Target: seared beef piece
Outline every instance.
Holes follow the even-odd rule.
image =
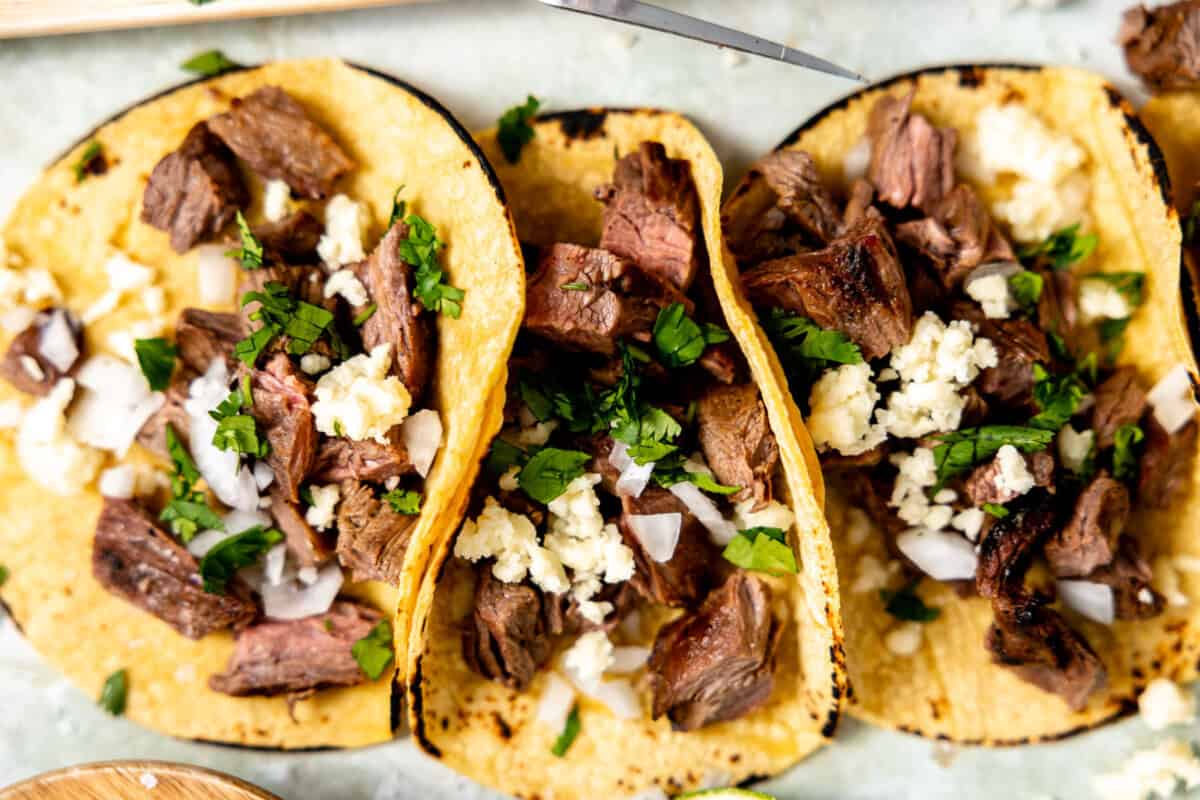
[[[478,568],[474,612],[463,632],[463,652],[465,660],[478,674],[519,691],[528,687],[537,669],[545,663],[550,654],[551,646],[543,600],[558,601],[543,596],[538,590],[527,585],[502,582],[493,576],[491,566],[489,562]]]
[[[928,212],[954,185],[954,154],[958,134],[953,128],[935,128],[924,116],[910,113],[915,90],[905,97],[885,96],[877,101],[870,114],[867,131],[871,141],[871,156],[868,177],[877,189],[880,200],[898,209],[914,206]]]
[[[1098,450],[1108,448],[1114,444],[1116,431],[1124,425],[1137,423],[1141,418],[1147,406],[1147,397],[1138,380],[1136,368],[1125,366],[1118,369],[1095,389],[1095,403],[1092,419],[1092,427],[1096,435],[1096,446]]]
[[[854,470],[873,467],[879,464],[888,451],[886,442],[862,453],[852,456],[844,455],[836,451],[828,451],[818,454],[822,471],[837,471]]]
[[[1141,557],[1136,539],[1129,535],[1121,535],[1115,556],[1110,563],[1087,575],[1084,580],[1106,584],[1113,589],[1116,619],[1147,619],[1162,612],[1166,600],[1151,587],[1153,575],[1150,565]]]
[[[232,372],[238,363],[234,351],[235,345],[249,334],[249,328],[241,314],[214,312],[193,308],[185,308],[178,318],[175,337],[180,361],[187,376],[204,374],[214,360],[224,358],[228,371]]]
[[[396,222],[382,239],[366,261],[356,266],[355,271],[367,290],[376,310],[360,328],[364,347],[369,351],[382,344],[392,344],[392,373],[403,382],[417,404],[423,394],[432,371],[434,358],[434,332],[432,315],[422,313],[422,308],[413,296],[414,281],[413,268],[399,256],[399,244],[408,237],[408,227],[402,222]]]
[[[324,297],[324,286],[326,274],[319,266],[294,266],[276,265],[245,272],[243,281],[239,288],[239,301],[248,292],[263,292],[267,283],[274,282],[284,285],[292,296],[299,300],[332,310],[335,304]],[[252,302],[243,306],[242,313],[247,317],[261,306],[258,302]]]
[[[983,203],[969,185],[959,184],[930,206],[928,218],[899,224],[896,228],[896,240],[920,252],[934,265],[943,284],[947,289],[955,290],[960,286],[968,274],[983,263],[1014,260],[1015,256],[1009,243],[992,223]]]
[[[53,308],[38,314],[30,325],[15,336],[0,363],[0,375],[19,391],[38,396],[46,396],[59,379],[73,373],[81,362],[80,357],[84,349],[83,326],[75,315],[67,309]],[[69,364],[54,365],[42,352],[41,343],[48,332],[57,330],[64,325],[74,342],[77,354]]]
[[[588,248],[572,244],[556,244],[546,249],[537,270],[528,283],[525,327],[535,334],[564,346],[610,355],[615,352],[618,339],[651,330],[660,310],[676,301],[691,305],[674,287],[641,270],[632,263],[605,250]],[[586,289],[563,289],[563,285],[584,285]]]
[[[587,471],[601,475],[601,485],[608,493],[616,495],[615,485],[620,475],[620,470],[613,466],[609,459],[615,443],[611,435],[604,433],[598,433],[582,439],[578,443],[578,448],[592,454],[592,459],[587,466]]]
[[[179,253],[186,252],[202,239],[214,237],[233,220],[238,209],[247,205],[249,198],[232,153],[219,138],[212,133],[205,122],[199,122],[190,130],[180,147],[159,161],[151,173],[143,195],[142,222],[169,233],[172,248]]]
[[[772,477],[779,458],[777,443],[768,423],[766,410],[755,384],[736,385],[710,385],[699,399],[697,410],[699,444],[709,465],[719,482],[725,485],[742,487],[731,499],[738,502],[753,497],[757,508],[772,498]]]
[[[904,274],[891,238],[881,220],[869,217],[821,250],[778,259],[760,264],[742,275],[743,283],[753,303],[760,308],[781,307],[810,318],[822,328],[841,330],[861,347],[864,358],[871,360],[887,354],[893,347],[909,342],[913,325],[911,302]]]
[[[1152,508],[1168,508],[1181,491],[1191,483],[1191,464],[1196,450],[1198,425],[1195,419],[1174,434],[1169,434],[1150,414],[1142,427],[1145,433],[1145,439],[1140,460],[1137,496],[1139,503]]]
[[[741,269],[765,260],[776,258],[823,247],[826,241],[821,231],[828,230],[828,224],[820,210],[825,203],[810,197],[807,202],[792,203],[793,207],[810,211],[812,222],[817,225],[817,229],[802,224],[803,214],[799,221],[781,207],[781,197],[764,176],[763,170],[756,163],[723,207],[721,218],[723,231],[730,249],[736,257]],[[797,156],[783,156],[794,160]],[[807,154],[799,153],[803,159]],[[774,153],[770,158],[780,156]]]
[[[306,211],[300,210],[292,213],[277,222],[264,222],[252,227],[252,232],[263,247],[264,259],[267,263],[314,263],[317,259],[317,246],[324,231],[322,223]]]
[[[1037,310],[1037,324],[1043,331],[1061,337],[1070,355],[1078,361],[1101,347],[1097,326],[1082,323],[1078,310],[1077,295],[1077,277],[1068,270],[1056,271],[1042,266],[1033,270],[1042,277],[1043,287]]]
[[[881,212],[873,205],[875,194],[874,186],[868,181],[858,178],[851,186],[848,199],[843,213],[841,230],[849,230],[868,217],[881,218]]]
[[[1127,65],[1154,92],[1166,90],[1195,88],[1200,81],[1200,0],[1184,0],[1150,9],[1141,5],[1128,9],[1124,14],[1117,39],[1124,49]]]
[[[623,511],[618,524],[624,541],[634,552],[636,568],[631,582],[640,594],[651,602],[672,606],[694,606],[702,600],[716,581],[715,569],[721,562],[721,550],[713,544],[705,528],[670,491],[656,486],[648,486],[639,497],[621,496]],[[671,558],[665,562],[654,561],[645,551],[631,527],[629,515],[681,514],[679,541]]]
[[[266,179],[282,179],[300,196],[315,199],[323,198],[331,194],[338,179],[354,167],[354,163],[325,131],[308,117],[303,108],[283,89],[273,86],[266,86],[243,98],[235,99],[229,111],[211,118],[207,124],[255,173]]]
[[[737,346],[731,340],[706,347],[697,362],[699,366],[720,383],[729,384],[734,382],[738,375],[739,360]]]
[[[396,426],[389,434],[388,444],[381,444],[372,439],[358,441],[342,437],[324,438],[317,447],[315,458],[310,475],[311,480],[320,483],[329,483],[355,480],[382,483],[393,477],[399,477],[415,471]]]
[[[975,468],[964,481],[964,492],[973,506],[981,506],[986,503],[1006,504],[1020,495],[1007,487],[1001,488],[996,482],[1001,473],[1001,465],[998,456],[990,461]],[[1037,486],[1048,487],[1053,485],[1055,464],[1053,456],[1044,451],[1023,455],[1026,466],[1035,479]]]
[[[997,351],[998,365],[984,370],[974,384],[985,397],[1009,408],[1037,410],[1032,397],[1034,363],[1048,363],[1050,356],[1049,347],[1045,334],[1027,319],[987,319],[979,305],[961,300],[953,304],[950,317],[969,321],[977,328],[977,335],[989,339]]]
[[[767,184],[778,197],[777,206],[802,228],[810,238],[820,243],[827,243],[835,237],[841,224],[841,219],[837,205],[828,189],[823,184],[812,157],[807,152],[792,149],[777,151],[761,159],[756,165]]]
[[[981,596],[992,599],[1014,597],[1024,592],[1023,583],[1024,576],[1041,543],[1056,527],[1058,522],[1051,496],[1044,489],[1033,489],[1009,510],[1009,515],[995,522],[980,544],[976,580],[977,590]]]
[[[983,424],[989,414],[989,405],[979,392],[974,386],[969,386],[959,392],[965,401],[960,427],[973,427]]]
[[[158,527],[152,516],[143,508],[131,501],[106,498],[96,527],[92,562],[94,578],[107,590],[159,618],[188,638],[199,639],[217,630],[249,623],[257,613],[253,603],[235,583],[227,594],[213,594],[204,591],[197,560],[170,535]]]
[[[762,580],[738,569],[719,587],[711,592],[697,611],[685,615],[666,625],[659,632],[647,667],[653,695],[653,718],[669,715],[675,730],[694,730],[711,723],[739,718],[764,705],[773,691],[776,647],[783,627],[772,617],[770,590]]]
[[[642,142],[637,151],[621,158],[615,167],[613,183],[596,189],[596,197],[606,204],[600,247],[635,263],[642,269],[683,292],[687,291],[703,258],[703,240],[699,233],[699,204],[688,161],[668,158],[664,146],[657,142]]]
[[[265,621],[247,628],[239,633],[225,672],[209,677],[209,687],[214,691],[236,696],[302,693],[320,688],[354,686],[367,680],[352,653],[354,643],[367,636],[384,616],[376,610],[355,601],[335,601],[326,613],[289,621]]]
[[[996,611],[995,621],[986,635],[985,646],[992,655],[994,663],[1012,668],[1019,677],[1045,691],[1060,695],[1074,711],[1082,710],[1093,692],[1103,687],[1106,681],[1106,672],[1102,662],[1084,638],[1069,626],[1060,614],[1041,605],[1041,601],[1023,597],[1011,602],[1001,600],[993,604]]]
[[[278,353],[271,357],[264,368],[252,370],[251,387],[253,406],[250,412],[257,422],[260,433],[266,436],[270,449],[266,459],[275,474],[275,486],[285,500],[298,503],[300,486],[315,461],[317,435],[312,407],[312,385],[300,376],[286,354]]]
[[[334,548],[331,538],[315,530],[307,521],[299,506],[283,497],[278,486],[272,486],[270,511],[278,528],[284,533],[288,549],[302,567],[315,566],[325,563],[333,556]]]
[[[389,503],[380,500],[371,486],[357,481],[348,481],[342,484],[337,516],[337,554],[342,565],[351,569],[354,580],[381,580],[398,586],[405,552],[419,516],[397,513]]]
[[[931,309],[941,317],[945,317],[945,308],[950,294],[943,285],[936,266],[925,258],[909,258],[906,264],[906,270],[908,277],[908,286],[914,318],[918,318]]]
[[[166,425],[172,426],[180,440],[185,446],[189,446],[189,418],[184,408],[189,392],[188,378],[177,372],[175,378],[164,393],[164,403],[143,425],[136,437],[138,444],[165,457],[169,456],[166,441]]]
[[[1083,576],[1112,561],[1116,550],[1118,538],[1124,529],[1130,510],[1129,492],[1122,483],[1114,480],[1105,472],[1100,472],[1077,497],[1070,521],[1049,538],[1045,546],[1045,555],[1056,575],[1070,577]]]

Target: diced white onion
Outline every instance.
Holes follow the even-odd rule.
[[[545,724],[549,729],[557,734],[563,730],[566,720],[575,701],[576,693],[572,685],[555,673],[549,672],[535,714],[537,720]]]
[[[197,533],[187,545],[188,551],[198,559],[203,558],[213,547],[234,534],[226,531],[212,530],[207,530]]]
[[[280,620],[295,620],[327,612],[341,588],[344,578],[340,567],[335,563],[322,568],[319,573],[317,580],[310,585],[305,586],[296,581],[289,581],[277,586],[265,585],[261,592],[265,617]]]
[[[1058,595],[1066,606],[1087,618],[1106,625],[1112,624],[1115,618],[1115,603],[1112,587],[1104,584],[1082,580],[1058,580],[1057,585]]]
[[[267,514],[257,510],[253,511],[234,509],[222,515],[226,530],[233,534],[240,533],[246,530],[257,526],[265,529],[271,526],[272,518]]]
[[[640,466],[628,455],[627,446],[624,442],[614,441],[614,445],[609,455],[609,462],[621,472],[614,487],[619,495],[627,495],[635,498],[640,497],[651,477],[655,464],[651,462]]]
[[[297,577],[300,582],[305,585],[310,585],[316,582],[320,576],[320,574],[316,567],[310,566],[306,566],[298,570]]]
[[[404,420],[401,428],[402,438],[414,467],[422,478],[427,476],[442,441],[443,429],[440,417],[436,411],[429,409],[424,409],[413,414]]]
[[[200,302],[206,305],[228,305],[234,302],[238,279],[238,266],[235,261],[225,255],[227,248],[214,244],[207,244],[197,247],[197,286]]]
[[[737,527],[730,521],[725,519],[712,499],[703,494],[699,488],[690,482],[684,481],[671,485],[670,490],[707,529],[713,542],[720,546],[725,546],[738,535]]]
[[[46,325],[42,327],[39,336],[39,350],[42,356],[60,372],[65,373],[69,371],[79,357],[80,353],[72,329],[65,311],[57,310],[51,314]]]
[[[1147,398],[1153,408],[1154,417],[1168,434],[1174,434],[1184,427],[1194,417],[1196,410],[1196,403],[1194,399],[1190,374],[1184,364],[1177,364],[1147,393]]]
[[[630,528],[652,560],[660,563],[668,561],[672,558],[679,540],[682,522],[682,514],[678,512],[641,515],[631,514],[626,517]]]
[[[263,572],[267,583],[273,586],[278,586],[283,580],[287,551],[286,544],[281,542],[270,549],[265,556]]]
[[[136,475],[131,465],[119,465],[102,471],[98,481],[98,488],[102,496],[117,499],[130,499],[134,496],[136,484]]]
[[[144,424],[166,401],[161,393],[152,392],[140,370],[127,362],[107,354],[99,354],[87,360],[79,370],[76,381],[83,391],[78,393],[68,418],[68,428],[72,436],[80,442],[124,456]]]
[[[619,719],[632,720],[641,718],[642,710],[640,701],[631,683],[627,680],[604,680],[593,686],[587,693],[594,699],[608,707],[611,712]]]
[[[938,580],[961,580],[974,578],[977,564],[977,554],[969,541],[959,534],[946,531],[934,531],[922,528],[912,528],[898,535],[896,543],[900,551],[922,571]]]
[[[268,462],[259,460],[255,462],[253,468],[253,475],[257,486],[260,491],[268,488],[274,481],[274,473]]]
[[[638,646],[621,646],[613,648],[612,662],[607,671],[611,673],[625,674],[633,672],[645,665],[650,657],[650,648]]]
[[[244,466],[239,467],[239,455],[233,451],[219,450],[212,442],[218,423],[208,414],[228,396],[228,373],[224,358],[216,358],[203,376],[193,380],[189,387],[189,397],[184,406],[188,416],[191,454],[199,470],[217,497],[228,506],[251,512],[259,508],[259,491],[251,469]]]

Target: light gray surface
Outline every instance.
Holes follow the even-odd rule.
[[[176,65],[199,50],[215,47],[244,62],[321,54],[338,55],[396,74],[438,96],[468,127],[485,125],[530,91],[558,109],[588,105],[662,105],[686,112],[705,129],[733,178],[755,156],[775,144],[811,113],[850,90],[849,83],[776,64],[749,60],[737,66],[716,49],[547,9],[532,1],[450,2],[442,4],[216,25],[0,43],[0,215],[4,214],[40,167],[112,113],[184,78]],[[490,796],[421,755],[406,741],[350,753],[271,754],[174,741],[106,717],[84,696],[39,662],[6,621],[0,626],[0,786],[49,769],[92,760],[139,757],[183,761],[231,772],[292,799],[384,800]],[[714,2],[669,2],[670,7],[736,26],[823,55],[876,78],[932,63],[995,60],[1078,63],[1108,74],[1125,91],[1134,88],[1112,41],[1124,0],[1081,0],[1055,11],[1011,10],[1012,0],[766,0]],[[787,798],[881,800],[888,798],[1091,798],[1090,778],[1156,737],[1135,720],[1058,744],[994,752],[961,749],[948,758],[930,742],[847,723],[837,743],[763,789]]]

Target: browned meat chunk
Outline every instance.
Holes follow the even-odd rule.
[[[1138,380],[1136,370],[1132,367],[1119,367],[1114,373],[1095,389],[1095,404],[1092,420],[1092,427],[1095,432],[1097,449],[1104,449],[1113,445],[1117,430],[1124,425],[1137,424],[1147,407],[1147,397]]]
[[[619,524],[624,541],[634,552],[636,568],[631,582],[641,595],[652,602],[673,606],[694,606],[703,599],[715,582],[714,568],[721,564],[720,550],[712,542],[705,528],[670,491],[654,486],[648,486],[638,498],[621,496],[623,510]],[[677,513],[682,516],[678,543],[671,558],[664,562],[654,561],[645,551],[631,526],[630,515],[666,514]]]
[[[1151,9],[1139,4],[1125,12],[1118,35],[1118,42],[1123,46],[1128,67],[1153,91],[1195,88],[1200,81],[1200,0],[1183,0]]]
[[[248,624],[256,615],[254,603],[235,588],[228,594],[213,594],[204,591],[196,559],[171,536],[158,527],[148,512],[131,501],[106,499],[96,527],[93,554],[93,575],[105,589],[159,618],[188,638],[199,639],[214,631]]]
[[[202,239],[214,237],[233,220],[239,207],[247,205],[249,198],[232,154],[220,139],[212,133],[206,123],[200,122],[191,129],[179,148],[162,159],[153,169],[143,195],[142,221],[169,234],[172,248],[179,253],[187,251]]]
[[[611,355],[615,352],[617,339],[647,332],[652,328],[660,310],[674,302],[686,302],[685,298],[671,286],[640,270],[631,262],[607,251],[570,244],[555,244],[544,252],[536,272],[528,283],[525,327],[537,335],[564,346]]]
[[[869,450],[853,456],[844,455],[836,451],[827,451],[819,454],[820,463],[823,472],[853,470],[873,467],[879,464],[888,451],[887,444],[881,444]]]
[[[405,385],[417,404],[422,396],[433,368],[435,342],[433,325],[430,315],[421,313],[422,308],[413,297],[414,280],[412,267],[399,256],[399,243],[408,237],[408,227],[402,222],[397,222],[386,234],[366,261],[359,265],[356,270],[377,309],[360,328],[364,346],[369,351],[382,344],[390,344],[393,358],[392,371]]]
[[[667,714],[676,730],[694,730],[711,723],[739,718],[764,705],[773,690],[776,649],[782,628],[772,616],[770,591],[764,582],[739,570],[733,573],[722,586],[710,593],[699,609],[668,624],[659,631],[647,668],[652,688],[654,718]]]
[[[970,321],[977,329],[977,334],[990,340],[997,351],[998,365],[984,370],[974,385],[985,397],[1005,407],[1032,410],[1036,409],[1031,393],[1034,382],[1033,367],[1035,363],[1048,363],[1050,356],[1049,347],[1045,334],[1027,319],[988,319],[976,304],[960,300],[952,306],[951,317]]]
[[[243,98],[235,99],[229,111],[211,118],[207,126],[262,178],[284,180],[299,196],[317,199],[330,195],[338,179],[354,167],[354,163],[328,134],[308,116],[302,107],[283,89],[273,86],[266,86]]]
[[[684,292],[688,289],[704,256],[704,244],[699,227],[699,204],[688,161],[668,158],[664,146],[656,142],[642,142],[637,151],[624,156],[617,163],[612,184],[598,187],[596,197],[606,204],[600,247],[635,263],[643,270]]]
[[[1102,472],[1093,479],[1077,498],[1071,518],[1066,525],[1051,536],[1045,546],[1045,555],[1057,576],[1083,576],[1112,561],[1116,550],[1118,538],[1124,529],[1130,510],[1130,496],[1124,485]]]
[[[284,353],[277,353],[269,360],[264,368],[252,370],[251,385],[254,405],[250,411],[270,446],[266,460],[274,472],[276,489],[285,500],[298,503],[300,485],[314,463],[317,435],[312,407],[312,385],[298,374],[290,359]]]
[[[419,516],[397,513],[389,503],[380,500],[371,486],[355,481],[342,483],[337,518],[338,537],[337,550],[340,563],[351,569],[354,580],[381,580],[399,585],[405,552]]]
[[[252,232],[264,249],[264,260],[268,263],[314,263],[317,259],[317,247],[324,228],[320,221],[306,211],[301,210],[293,213],[276,222],[265,222],[252,227]]]
[[[37,314],[32,324],[15,336],[0,363],[0,375],[19,391],[40,396],[48,394],[58,380],[73,373],[79,364],[84,345],[82,323],[67,309],[54,308]],[[57,342],[69,342],[74,344],[74,356],[69,351],[57,352]],[[43,350],[43,343],[51,343],[52,360]]]
[[[1024,593],[1023,579],[1042,542],[1056,527],[1057,521],[1051,498],[1045,490],[1035,488],[1019,502],[1009,509],[1009,515],[995,522],[980,544],[975,586],[982,597],[993,599],[1018,597]]]
[[[326,613],[290,621],[266,621],[249,627],[239,633],[225,672],[210,676],[209,687],[214,691],[236,696],[302,693],[320,688],[354,686],[367,680],[352,653],[353,644],[369,634],[383,617],[377,610],[355,602],[337,600]]]
[[[841,230],[849,230],[868,217],[881,218],[881,213],[873,204],[876,191],[869,181],[858,179],[851,186],[847,203],[843,213],[843,218]]]
[[[355,480],[382,483],[393,477],[399,477],[416,471],[399,436],[399,428],[393,428],[387,444],[381,444],[372,439],[359,441],[341,437],[323,439],[318,446],[311,475],[313,481],[321,483],[342,482],[348,480]]]
[[[1101,344],[1097,326],[1082,324],[1078,310],[1077,295],[1077,278],[1072,272],[1064,270],[1057,271],[1045,268],[1034,269],[1043,279],[1043,289],[1038,303],[1037,314],[1038,327],[1049,334],[1054,334],[1061,337],[1070,356],[1077,360],[1081,360],[1094,351],[1099,350]]]
[[[1192,463],[1197,447],[1198,424],[1194,420],[1174,434],[1168,434],[1151,415],[1144,424],[1145,440],[1139,464],[1140,469],[1138,483],[1137,498],[1140,503],[1152,508],[1167,508],[1191,483]]]
[[[318,266],[295,266],[275,265],[247,272],[239,289],[239,301],[247,292],[263,292],[267,283],[273,282],[281,284],[286,287],[291,295],[297,299],[314,305],[328,308],[332,310],[333,304],[324,297],[325,272]],[[260,307],[258,302],[252,302],[243,306],[243,315],[248,316]]]
[[[725,485],[742,487],[732,498],[737,502],[753,497],[757,508],[772,498],[772,477],[779,458],[778,446],[767,419],[766,410],[755,384],[710,386],[700,398],[697,410],[699,442],[708,464],[719,481]]]
[[[526,585],[501,582],[492,575],[490,563],[477,569],[478,581],[476,588],[474,613],[463,630],[463,652],[465,660],[479,674],[518,691],[528,687],[537,669],[546,662],[550,654],[550,633],[543,601],[558,602],[553,598],[546,598],[536,589]]]
[[[1140,554],[1136,539],[1129,535],[1121,535],[1116,555],[1111,562],[1086,576],[1086,580],[1109,585],[1113,590],[1116,619],[1146,619],[1161,614],[1166,600],[1151,587],[1152,570]]]
[[[189,443],[189,418],[184,408],[184,404],[187,399],[189,390],[187,379],[177,373],[176,377],[164,393],[164,404],[144,424],[138,434],[136,440],[140,445],[164,456],[169,456],[166,443],[166,429],[168,425],[172,426],[180,440],[187,447]]]
[[[957,289],[969,273],[983,263],[995,261],[1012,261],[1015,257],[1010,244],[993,225],[985,207],[972,188],[961,183],[930,206],[928,218],[899,224],[896,228],[896,240],[922,253],[934,266],[943,285],[949,289]]]
[[[283,496],[279,487],[273,487],[271,493],[271,503],[270,510],[277,527],[284,533],[288,549],[301,566],[316,566],[324,563],[332,557],[334,549],[327,537],[316,531],[308,522],[297,504],[289,501]]]
[[[965,480],[964,489],[966,495],[974,506],[981,506],[987,503],[1006,504],[1020,495],[1008,486],[997,483],[1003,470],[998,456],[986,463],[975,468]],[[1033,476],[1037,486],[1048,487],[1053,484],[1055,464],[1053,456],[1044,451],[1022,455],[1027,468]]]
[[[739,366],[739,351],[731,340],[717,344],[708,346],[698,360],[698,365],[717,381],[726,384],[733,383],[738,376]]]
[[[766,260],[824,247],[837,233],[839,226],[837,210],[832,197],[821,183],[810,155],[802,151],[784,150],[770,154],[755,164],[725,205],[722,214],[722,226],[730,249],[737,257],[741,268]]]
[[[868,134],[871,140],[871,156],[868,177],[877,189],[880,200],[898,209],[912,206],[927,211],[954,187],[954,153],[957,142],[957,132],[950,128],[936,128],[922,115],[910,113],[915,90],[905,97],[885,96],[877,101],[871,112],[868,124]]]
[[[228,370],[233,371],[238,363],[234,353],[235,345],[249,334],[249,330],[240,314],[214,312],[193,308],[186,308],[181,312],[177,322],[175,338],[184,375],[189,378],[205,373],[214,360],[224,359]]]
[[[864,358],[870,360],[886,355],[894,346],[908,343],[912,329],[912,309],[905,276],[890,236],[880,219],[866,218],[856,227],[834,241],[825,249],[765,262],[742,274],[743,283],[753,303],[760,308],[781,307],[810,318],[820,327],[842,331],[861,347]]]

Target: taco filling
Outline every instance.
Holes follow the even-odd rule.
[[[30,478],[56,494],[72,494],[97,480],[104,502],[93,540],[93,576],[105,589],[194,640],[232,628],[237,642],[225,672],[209,677],[209,688],[232,695],[309,693],[321,687],[354,685],[380,677],[391,660],[390,614],[342,593],[352,580],[398,583],[406,545],[422,507],[422,485],[442,441],[440,413],[424,406],[437,348],[434,318],[438,312],[457,316],[462,293],[447,284],[440,269],[437,229],[397,200],[387,231],[369,247],[370,213],[361,201],[338,191],[339,182],[355,170],[352,159],[283,88],[267,86],[234,101],[230,110],[197,123],[175,150],[154,166],[145,188],[140,223],[163,231],[177,253],[199,248],[201,302],[227,307],[237,287],[239,312],[186,308],[173,320],[161,315],[163,288],[154,284],[154,269],[117,254],[106,264],[111,289],[86,311],[53,305],[35,314],[0,361],[0,374],[19,390],[40,398],[25,414],[17,433],[19,462]],[[84,331],[133,294],[150,312],[145,322],[110,333],[95,353],[85,345]]]
[[[781,478],[779,452],[762,400],[730,335],[713,292],[689,162],[668,157],[662,145],[648,141],[618,161],[612,181],[595,192],[605,211],[599,247],[562,242],[539,248],[528,285],[526,318],[510,366],[503,429],[491,447],[452,552],[475,574],[474,602],[461,634],[464,659],[476,673],[516,690],[527,689],[539,671],[549,672],[537,716],[556,732],[564,727],[577,694],[589,696],[624,720],[644,717],[639,689],[646,688],[650,717],[668,717],[679,731],[745,716],[769,702],[782,623],[772,605],[772,588],[759,574],[795,574],[798,565],[786,535],[794,514],[776,499],[776,484]]]
[[[1089,189],[1084,148],[1015,102],[983,107],[969,132],[939,127],[911,109],[911,96],[882,96],[871,109],[867,135],[845,158],[846,194],[823,182],[809,153],[781,149],[760,161],[726,207],[723,222],[743,283],[782,362],[827,476],[856,506],[869,514],[887,540],[888,562],[865,556],[850,591],[879,593],[882,609],[901,620],[885,639],[889,650],[903,658],[920,647],[921,624],[938,615],[917,594],[926,577],[989,600],[995,617],[983,645],[995,662],[1079,710],[1106,681],[1105,663],[1076,621],[1144,620],[1162,613],[1166,601],[1128,523],[1132,509],[1169,507],[1189,478],[1198,433],[1187,370],[1181,365],[1150,387],[1133,367],[1113,365],[1126,327],[1142,302],[1144,275],[1139,272],[1097,272],[1089,262],[1106,231],[1094,229],[1086,212]]]

